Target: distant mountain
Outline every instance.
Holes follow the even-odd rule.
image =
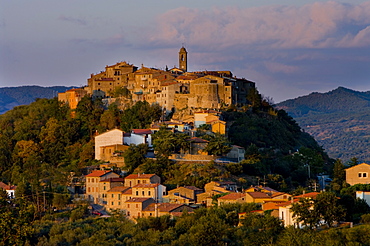
[[[346,161],[355,156],[359,161],[370,162],[370,151],[369,147],[370,139],[370,92],[361,92],[352,90],[342,87],[326,93],[312,93],[309,95],[300,97],[282,102],[276,105],[278,108],[286,110],[298,123],[304,130],[312,135],[324,148],[332,158],[339,158]]]
[[[74,87],[56,86],[51,87],[31,86],[21,86],[19,87],[4,87],[0,88],[0,114],[2,114],[16,106],[30,104],[38,98],[49,98],[57,97],[59,92],[64,92]]]

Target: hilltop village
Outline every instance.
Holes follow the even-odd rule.
[[[179,52],[179,68],[164,69],[137,67],[126,62],[120,62],[88,77],[87,86],[69,90],[52,99],[39,99],[29,105],[20,106],[0,116],[0,213],[4,230],[0,230],[0,244],[9,245],[264,245],[273,245],[314,244],[323,239],[323,245],[333,245],[333,241],[365,243],[366,236],[359,241],[352,230],[370,230],[369,225],[356,225],[370,223],[370,164],[359,163],[355,157],[347,163],[331,159],[310,135],[301,130],[298,124],[283,110],[276,110],[270,101],[259,94],[253,81],[236,77],[229,71],[188,71],[187,52],[183,46]]]
[[[255,88],[255,83],[243,78],[237,78],[229,71],[201,71],[191,72],[187,71],[188,63],[188,53],[183,46],[179,52],[179,68],[175,67],[171,69],[166,68],[165,70],[144,67],[144,65],[140,68],[126,62],[120,62],[114,65],[105,67],[105,71],[92,75],[87,81],[87,86],[82,88],[70,90],[64,93],[58,93],[58,100],[68,103],[71,108],[76,108],[78,103],[84,95],[89,95],[93,97],[103,97],[105,103],[109,104],[118,100],[121,106],[131,105],[139,101],[145,101],[151,104],[157,104],[167,112],[171,111],[176,111],[178,115],[182,113],[182,119],[187,116],[191,117],[195,111],[205,109],[218,109],[232,105],[248,105],[247,95],[251,88]]]

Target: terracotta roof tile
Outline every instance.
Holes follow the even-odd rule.
[[[155,183],[153,184],[149,183],[147,184],[138,184],[132,187],[133,188],[152,188],[157,187],[161,184]]]
[[[126,203],[140,203],[144,202],[148,200],[152,200],[155,201],[151,198],[145,198],[135,197],[137,198],[132,198],[126,201]]]
[[[120,192],[122,193],[128,190],[129,189],[131,188],[129,187],[121,186],[117,186],[115,187],[114,187],[107,191],[108,192]]]
[[[247,192],[247,195],[248,193],[251,197],[256,198],[269,198],[269,197],[266,193],[260,192]]]
[[[98,170],[94,171],[91,173],[85,176],[86,177],[100,177],[108,173],[111,173],[112,171],[101,170]]]
[[[127,179],[148,179],[156,175],[154,174],[131,174],[126,177],[124,178]]]
[[[235,200],[245,197],[245,194],[243,193],[232,193],[228,194],[217,199],[228,200]]]
[[[132,129],[132,133],[139,135],[150,134],[152,134],[152,131],[149,129]]]

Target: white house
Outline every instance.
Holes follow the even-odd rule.
[[[101,147],[113,145],[117,144],[119,145],[123,145],[124,143],[124,132],[121,130],[117,129],[113,129],[113,130],[108,131],[99,135],[95,136],[95,159],[100,160],[102,159],[102,151]]]
[[[137,145],[140,144],[145,143],[143,144],[148,144],[149,147],[152,147],[152,139],[151,134],[152,136],[152,131],[149,129],[133,129],[130,134],[125,134],[124,137],[124,143],[128,145],[133,144]]]
[[[369,206],[370,204],[370,192],[368,191],[356,191],[356,199],[359,198],[365,200],[365,201]]]
[[[142,143],[146,143],[150,147],[152,147],[152,137],[151,139],[152,131],[149,129],[133,129],[130,133],[126,133],[119,129],[114,129],[109,131],[108,131],[99,135],[95,136],[95,159],[99,160],[103,160],[104,151],[103,147],[115,145],[128,145],[132,144],[137,145]]]
[[[15,194],[16,186],[14,185],[8,185],[2,182],[0,182],[0,188],[6,191],[7,194],[9,198],[15,198]]]

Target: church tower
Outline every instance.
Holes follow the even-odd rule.
[[[182,47],[179,52],[179,68],[185,72],[187,72],[187,52],[185,48],[183,47]]]

